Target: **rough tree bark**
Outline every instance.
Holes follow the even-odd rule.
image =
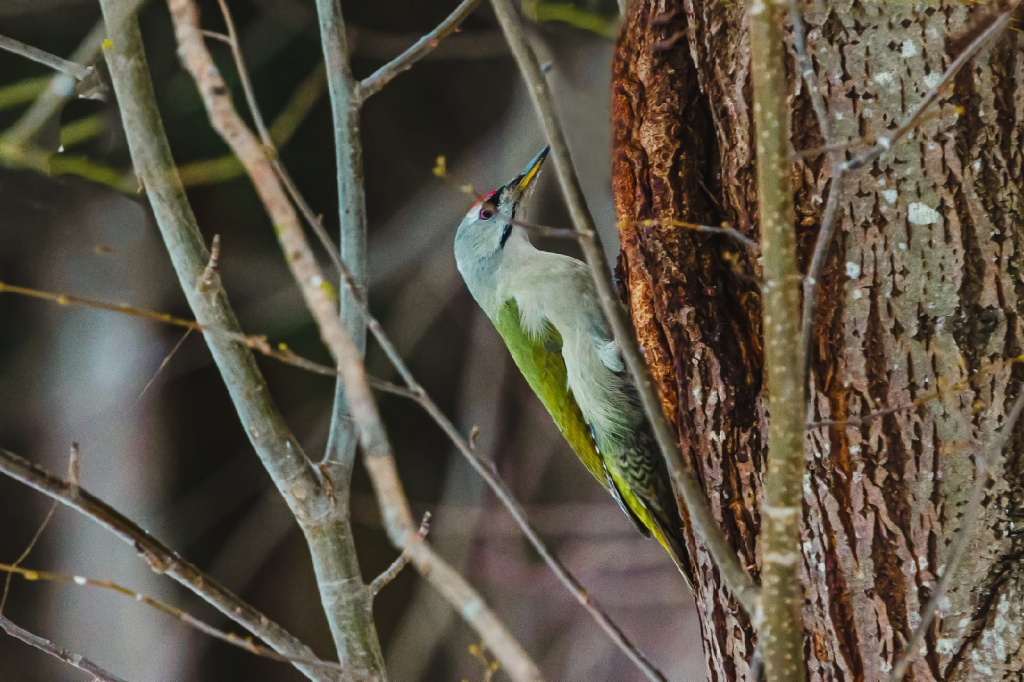
[[[1021,214],[1024,110],[1024,37],[1011,30],[977,55],[919,127],[866,167],[848,174],[839,199],[836,237],[824,270],[811,362],[813,419],[849,419],[914,401],[945,387],[940,398],[860,424],[811,428],[807,439],[803,560],[807,665],[810,680],[884,680],[916,626],[963,518],[973,483],[975,454],[1002,422],[1022,374],[1004,360],[1022,353],[1024,293]],[[705,482],[714,510],[744,561],[757,572],[759,516],[767,421],[756,258],[726,236],[702,234],[666,222],[727,223],[756,239],[757,225],[748,54],[743,4],[710,0],[633,0],[620,35],[613,68],[614,188],[621,235],[620,274],[637,330],[685,455]],[[871,3],[830,0],[803,5],[809,52],[837,140],[868,140],[893,130],[999,7],[975,2]],[[1022,568],[1022,428],[1003,451],[989,456],[990,484],[968,554],[905,680],[1024,679],[1024,572]],[[751,627],[720,583],[707,554],[689,537],[709,676],[713,680],[747,680],[755,641]],[[802,266],[809,262],[831,180],[824,154],[794,162],[792,169]],[[807,94],[791,64],[790,82],[792,147],[806,150],[823,144]],[[859,141],[846,154],[866,148]]]

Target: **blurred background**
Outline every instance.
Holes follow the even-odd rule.
[[[641,536],[572,454],[510,360],[498,336],[464,289],[451,253],[454,230],[473,198],[431,174],[437,156],[445,155],[451,175],[483,192],[512,178],[543,143],[530,103],[485,2],[454,37],[367,102],[362,119],[370,236],[370,295],[372,307],[424,386],[465,433],[479,426],[478,450],[495,464],[550,545],[632,639],[673,680],[703,680],[703,658],[691,597],[664,551]],[[327,657],[332,647],[303,539],[244,436],[201,336],[118,314],[0,294],[0,445],[64,475],[72,441],[81,443],[82,484],[202,567]],[[114,106],[80,98],[59,109],[35,104],[53,73],[20,57],[0,51],[0,281],[190,316],[145,201],[140,200]],[[378,396],[414,513],[433,512],[430,541],[476,585],[552,680],[635,680],[640,675],[534,554],[506,513],[425,414],[410,401]],[[179,65],[165,2],[146,2],[140,17],[163,118],[204,236],[222,238],[221,274],[245,329],[320,362],[329,361],[251,186],[209,125],[191,80]],[[294,669],[227,646],[112,591],[13,578],[4,611],[14,622],[90,658],[128,680],[300,680]],[[337,230],[333,140],[312,0],[229,0],[258,101],[291,175],[334,235]],[[588,199],[609,249],[617,248],[609,180],[609,68],[617,8],[614,1],[562,5],[523,3],[535,48],[548,69]],[[485,680],[485,664],[473,654],[474,635],[414,571],[407,569],[376,599],[376,617],[392,680]],[[70,510],[58,509],[24,566],[109,580],[178,606],[228,631],[238,629],[138,558],[128,546]],[[456,4],[454,0],[343,1],[356,76],[366,76],[439,22]],[[103,38],[95,0],[5,0],[0,5],[0,34],[87,63]],[[333,380],[261,358],[275,398],[311,457],[325,448]],[[25,550],[51,507],[46,497],[0,476],[0,562],[11,563]],[[365,474],[356,472],[352,511],[364,574],[368,581],[393,560]],[[0,634],[0,680],[85,680],[84,674]],[[558,227],[569,225],[550,172],[530,201],[529,220]],[[227,45],[208,43],[242,110],[241,92]],[[391,379],[390,367],[371,342],[367,363],[372,375]],[[225,30],[215,2],[201,2],[204,28]],[[575,244],[554,241],[541,246],[576,255]]]

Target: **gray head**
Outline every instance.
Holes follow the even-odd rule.
[[[534,181],[549,151],[549,147],[544,147],[520,174],[510,182],[489,193],[469,210],[459,226],[455,239],[455,253],[457,266],[475,298],[483,305],[484,288],[495,289],[494,277],[506,246],[513,237],[514,229],[513,221],[519,204]]]

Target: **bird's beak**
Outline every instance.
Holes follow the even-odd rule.
[[[515,201],[519,201],[537,176],[541,167],[547,156],[550,148],[549,146],[545,146],[534,158],[527,166],[522,173],[518,176],[507,186],[507,190]]]

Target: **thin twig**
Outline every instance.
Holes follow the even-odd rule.
[[[335,679],[336,675],[325,673],[325,667],[337,668],[337,664],[319,660],[312,651],[284,629],[237,596],[211,576],[203,572],[116,510],[81,487],[65,481],[34,464],[5,449],[0,448],[0,472],[24,484],[77,511],[103,527],[134,548],[155,572],[165,574],[188,589],[222,613],[270,645],[281,654],[301,661],[316,661],[315,665],[302,665],[310,679],[327,681]]]
[[[233,19],[226,0],[217,0],[227,31],[227,36],[221,36],[224,42],[229,45],[246,101],[248,107],[253,118],[256,129],[263,144],[269,148],[273,149],[273,141],[256,102],[255,93],[248,70],[243,57],[240,43]],[[207,31],[201,31],[205,35]]]
[[[880,409],[861,416],[855,416],[836,420],[826,419],[814,421],[808,421],[807,427],[812,428],[838,426],[842,427],[851,426],[860,426],[880,418],[893,414],[918,408],[938,398],[971,385],[978,380],[1010,365],[1024,363],[1024,355],[1002,359],[981,367],[977,371],[963,379],[948,385],[943,385],[941,379],[936,382],[938,386],[935,390],[918,397],[906,404]]]
[[[649,227],[659,225],[670,225],[704,233],[724,235],[736,240],[755,255],[760,253],[760,245],[754,240],[743,234],[734,228],[727,226],[712,226],[676,220],[663,220],[648,219],[636,221],[619,221],[619,227],[632,226]],[[518,219],[513,219],[513,224],[520,226],[537,236],[542,237],[577,240],[579,236],[574,228],[560,228],[532,223]]]
[[[562,563],[551,553],[527,519],[527,515],[490,465],[476,454],[470,441],[462,437],[458,430],[411,373],[380,324],[369,311],[365,301],[357,299],[359,313],[364,316],[372,332],[387,356],[407,385],[399,386],[367,375],[367,383],[371,388],[413,400],[422,407],[492,489],[496,496],[508,510],[528,540],[560,580],[631,659],[647,661],[644,654],[633,645],[597,602],[592,598]],[[152,311],[127,306],[10,285],[0,282],[0,294],[6,291],[64,304],[72,303],[173,325],[207,334],[221,334],[262,354],[298,368],[329,376],[339,376],[338,369],[319,364],[297,355],[283,346],[273,347],[263,336],[248,336],[219,330],[203,329],[195,322]],[[343,283],[347,289],[352,286],[351,274],[343,268]]]
[[[837,224],[836,218],[838,210],[838,206],[844,180],[845,170],[837,154],[830,155],[831,181],[811,261],[803,281],[803,299],[801,319],[801,346],[804,364],[804,374],[808,382],[806,387],[807,403],[809,408],[812,348],[820,286],[820,280],[834,237]]]
[[[134,307],[127,304],[116,304],[68,294],[55,293],[37,289],[15,285],[0,281],[0,294],[10,293],[51,302],[62,306],[73,305],[79,305],[92,308],[120,313],[128,316],[151,320],[179,327],[198,330],[203,329],[197,322],[167,314]]]
[[[355,291],[362,293],[366,290],[368,273],[368,226],[363,168],[363,151],[360,131],[360,101],[357,93],[358,83],[350,69],[346,24],[339,0],[316,0],[316,9],[328,86],[334,137],[339,226],[339,241],[334,265],[338,268],[345,265],[354,277]],[[358,434],[348,393],[348,382],[339,380],[335,385],[328,439],[322,463],[331,468],[344,488],[349,488],[357,453]],[[361,356],[366,351],[366,326],[356,311],[352,293],[343,288],[339,295],[338,310],[342,322],[351,335]],[[325,235],[318,219],[311,225],[318,235]],[[308,219],[313,212],[303,205],[304,214]],[[410,513],[408,526],[414,525]]]
[[[500,669],[500,663],[496,660],[490,660],[483,645],[472,644],[468,648],[469,653],[483,665],[483,677],[482,682],[492,682],[494,674]]]
[[[764,345],[767,370],[769,420],[764,496],[761,508],[761,605],[754,618],[768,682],[805,679],[803,611],[803,586],[800,579],[803,494],[806,387],[803,347],[794,342],[800,331],[800,294],[790,167],[786,70],[785,22],[787,6],[781,3],[749,0],[747,9],[757,181],[758,217],[762,244]]]
[[[218,32],[206,29],[202,29],[202,33],[204,37],[232,46],[232,38],[228,35]]]
[[[801,320],[801,345],[804,355],[804,371],[807,378],[806,392],[807,404],[810,410],[810,389],[813,335],[818,301],[821,274],[834,237],[839,199],[841,195],[845,171],[840,151],[834,150],[828,154],[831,182],[811,261],[803,281],[803,304]],[[817,76],[806,50],[806,35],[799,0],[790,0],[790,14],[797,67],[801,74],[815,113],[821,136],[827,146],[832,145],[831,124],[828,108],[817,82]]]
[[[704,233],[723,235],[735,240],[755,255],[760,254],[760,244],[733,227],[725,225],[719,226],[713,226],[672,219],[645,219],[634,221],[620,221],[617,226],[622,227],[628,226],[645,227],[664,225],[682,228]]]
[[[4,132],[4,137],[10,142],[16,145],[24,144],[33,138],[45,124],[55,116],[62,106],[76,95],[75,78],[64,73],[59,73],[49,80],[47,87],[12,127]],[[106,31],[103,21],[99,20],[92,28],[71,56],[72,63],[93,64],[99,56],[102,42],[106,35]]]
[[[395,561],[383,572],[373,580],[369,587],[371,592],[372,596],[376,597],[384,587],[395,579],[401,571],[411,560],[409,553],[403,550]],[[431,516],[429,511],[424,514],[418,533],[421,538],[425,539],[429,531],[430,520]]]
[[[826,102],[817,83],[817,78],[812,61],[807,53],[806,46],[806,35],[799,0],[790,0],[790,16],[793,33],[794,48],[796,55],[796,66],[800,72],[815,114],[821,136],[827,145],[831,141],[831,122]]]
[[[801,343],[804,353],[805,370],[809,383],[814,328],[821,276],[835,233],[838,203],[847,171],[859,168],[883,152],[922,122],[926,112],[963,66],[985,45],[1001,32],[1008,24],[1012,13],[1019,1],[1015,1],[982,32],[958,57],[947,69],[938,83],[928,92],[891,135],[878,138],[874,145],[860,155],[844,163],[840,163],[840,152],[851,145],[839,143],[831,138],[825,104],[817,85],[814,72],[805,51],[803,25],[797,0],[791,0],[791,14],[798,65],[804,77],[825,143],[819,150],[828,150],[832,180],[811,262],[804,283]],[[806,390],[810,396],[810,383]],[[808,401],[808,412],[812,408]]]
[[[407,387],[407,391],[403,394],[419,403],[487,484],[512,516],[528,540],[556,576],[630,660],[651,680],[663,680],[663,676],[646,657],[625,635],[619,627],[558,558],[548,549],[539,535],[529,522],[522,508],[492,466],[477,455],[469,441],[462,437],[457,428],[433,400],[411,372],[378,320],[373,316],[363,295],[358,291],[354,277],[346,265],[341,267],[343,289],[351,294],[356,310]]]
[[[235,25],[226,0],[218,0],[228,33],[226,41],[230,47],[245,99],[261,141],[269,153],[269,157],[274,169],[288,194],[311,227],[321,243],[336,269],[340,272],[341,262],[338,250],[322,223],[305,200],[285,166],[281,163],[279,153],[275,145],[273,136],[265,124],[264,119],[256,101],[255,93],[241,49]]]
[[[125,15],[126,5],[118,0],[100,0],[110,35],[105,52],[135,170],[141,179],[185,296],[200,325],[239,333],[239,325],[223,288],[203,293],[195,286],[210,258],[176,169],[159,114],[136,18],[131,14]],[[334,540],[347,531],[347,519],[325,493],[325,485],[280,414],[250,349],[217,335],[207,335],[207,343],[250,441],[306,536],[317,577],[326,610],[330,614],[339,589],[363,587],[333,579],[348,574],[356,559],[340,552]],[[331,629],[341,646],[341,664],[350,666],[344,646],[355,645],[355,634]],[[281,653],[306,657],[308,653],[280,649],[277,642],[265,640]]]
[[[272,346],[264,335],[247,335],[243,333],[210,326],[204,327],[193,321],[168,314],[135,307],[127,304],[116,304],[78,296],[57,293],[13,285],[0,281],[0,294],[11,293],[63,305],[78,305],[90,308],[119,313],[127,316],[145,319],[173,326],[238,343],[261,354],[287,364],[322,375],[337,376],[339,372],[333,367],[317,363],[294,353],[283,344]],[[201,275],[199,281],[203,282],[205,276]]]
[[[695,533],[706,545],[725,585],[744,609],[751,614],[756,611],[758,588],[742,564],[711,510],[702,485],[683,459],[663,413],[660,399],[638,345],[629,319],[618,298],[610,271],[592,217],[587,209],[579,179],[575,171],[563,130],[556,114],[550,89],[536,56],[529,44],[521,21],[511,0],[490,0],[534,104],[551,148],[551,155],[577,237],[593,278],[601,306],[609,321],[630,373],[633,377],[660,450],[667,463],[675,493],[685,501]]]
[[[500,31],[493,30],[474,30],[455,33],[450,36],[435,49],[422,57],[422,61],[468,60],[485,60],[509,56],[507,45],[501,39]],[[348,31],[348,42],[352,53],[367,58],[386,62],[392,60],[422,38],[420,34],[399,34],[375,30],[370,28],[349,26]]]
[[[844,170],[854,170],[863,166],[891,147],[895,142],[917,126],[926,110],[938,99],[962,67],[972,60],[977,53],[999,35],[1009,25],[1011,17],[1021,0],[1013,0],[961,53],[947,69],[937,84],[930,89],[890,135],[880,136],[871,147],[844,164]]]
[[[0,49],[16,54],[41,64],[59,72],[69,75],[79,81],[83,81],[92,74],[93,69],[62,58],[8,37],[0,35]]]
[[[26,547],[11,566],[14,568],[18,567],[29,555],[38,542],[51,520],[56,510],[59,503],[55,500],[51,505],[45,517]],[[2,614],[8,598],[11,583],[12,573],[10,571],[5,577],[3,593],[0,597],[0,614]],[[73,444],[72,453],[76,453],[77,444]]]
[[[918,654],[918,650],[939,610],[939,605],[944,597],[969,547],[977,519],[982,507],[989,478],[987,466],[1005,447],[1024,408],[1024,387],[1023,385],[1006,418],[989,447],[980,447],[975,454],[975,478],[971,496],[960,528],[950,547],[949,555],[927,603],[920,614],[920,622],[903,648],[903,653],[892,669],[888,682],[898,682],[902,680],[910,664]]]
[[[358,404],[363,412],[362,419],[356,415],[356,421],[362,425],[369,425],[372,433],[372,438],[368,441],[378,451],[375,453],[371,451],[367,454],[371,456],[383,456],[385,453],[384,449],[388,448],[386,440],[386,436],[378,424],[374,424],[375,421],[379,421],[379,417],[375,417],[370,413],[372,404],[372,399],[367,396],[366,400],[352,401]],[[429,547],[424,543],[412,542],[406,541],[406,546],[407,554],[415,560],[427,562],[431,565],[436,565],[436,556],[431,552],[423,551]],[[349,295],[354,297],[360,294],[359,286],[345,265],[337,262],[336,265],[341,265],[348,276],[346,282]],[[359,379],[356,375],[363,372],[361,366],[356,369],[351,367],[349,370],[350,376],[346,376],[344,384],[348,391],[352,391],[353,380],[358,384]],[[508,654],[500,648],[496,648],[493,644],[489,644],[491,650],[496,652],[500,656],[508,656]],[[235,127],[234,131],[242,141],[246,140],[244,133],[239,128]],[[351,358],[353,354],[341,352],[337,354],[338,357]],[[398,504],[397,499],[391,499],[387,502],[392,505]],[[345,366],[353,363],[341,363],[342,372],[345,373]],[[211,72],[207,69],[206,74],[206,78],[212,78]],[[193,69],[194,73],[200,69],[200,65],[196,65]],[[378,486],[378,490],[382,489],[387,490],[387,486]],[[584,603],[591,601],[589,597],[584,597]],[[364,433],[364,445],[367,445],[367,437]],[[278,228],[281,229],[281,222],[277,221]],[[225,116],[224,112],[220,110],[220,116]],[[404,501],[399,506],[399,511],[401,511],[401,506],[405,504]],[[296,235],[296,245],[298,242],[299,235]],[[211,92],[211,99],[216,94]],[[197,74],[197,82],[200,80]],[[224,122],[222,119],[221,123],[223,126]],[[210,107],[212,112],[214,107]],[[220,105],[223,106],[223,100]],[[375,411],[374,407],[371,411]],[[621,638],[621,631],[619,635]],[[527,674],[534,674],[530,672]]]
[[[517,218],[513,218],[512,224],[522,227],[535,236],[540,237],[563,239],[576,240],[577,236],[575,230],[571,228],[561,228],[528,222]]]
[[[203,272],[198,284],[199,291],[208,292],[220,287],[220,280],[218,269],[221,246],[221,239],[219,234],[215,234],[211,243],[210,254],[207,265]]]
[[[66,583],[81,586],[91,586],[113,591],[171,617],[208,636],[263,658],[291,664],[299,663],[312,666],[320,666],[338,673],[345,673],[339,664],[317,659],[300,659],[282,655],[272,649],[255,643],[248,638],[234,633],[222,631],[195,617],[183,610],[162,602],[112,581],[94,579],[79,575],[71,576],[50,572],[23,568],[16,565],[0,563],[0,572],[6,572],[9,576],[18,575],[28,581],[46,581]]]
[[[312,255],[298,220],[262,149],[236,113],[202,40],[195,6],[188,0],[170,0],[170,8],[183,61],[195,79],[214,126],[239,156],[274,222],[287,259],[343,377],[347,403],[360,433],[364,453],[392,541],[401,549],[407,548],[419,571],[461,609],[463,617],[487,640],[490,649],[498,654],[507,670],[518,680],[541,680],[540,671],[494,614],[483,603],[478,594],[415,533],[411,514],[398,477],[390,445],[366,378],[359,348],[324,294],[326,284]],[[350,580],[359,575],[354,551],[342,552],[345,574],[325,575],[318,571],[318,580],[326,610],[346,619],[332,628],[340,652],[351,650],[361,658],[354,662],[361,670],[383,670],[369,607],[360,612],[350,605],[369,596],[359,581]],[[337,552],[340,542],[351,539],[342,505],[332,504],[337,512],[325,512],[345,525],[323,539]],[[333,2],[329,21],[342,26],[339,7]],[[366,620],[365,624],[354,622],[352,616]],[[328,59],[328,74],[333,63]]]
[[[315,318],[323,339],[336,362],[347,353],[351,343],[335,309],[335,300],[328,288],[325,276],[302,235],[301,223],[284,189],[277,178],[266,149],[238,115],[224,81],[202,39],[198,10],[192,0],[168,0],[182,62],[195,81],[213,126],[239,159],[250,178],[274,226],[289,266],[293,273],[307,306]],[[260,133],[270,139],[264,126]]]
[[[4,616],[0,614],[0,629],[9,635],[52,656],[74,667],[87,673],[100,682],[124,682],[124,680],[106,671],[88,659],[81,655],[62,648],[51,641],[33,634],[17,625]]]
[[[6,284],[0,280],[0,293],[14,293],[65,305],[75,304],[155,321],[186,329],[185,333],[164,359],[154,376],[142,391],[136,401],[144,394],[158,374],[192,331],[197,331],[204,334],[221,335],[225,338],[240,343],[262,355],[292,366],[321,375],[338,377],[340,372],[336,368],[318,363],[296,354],[283,344],[272,346],[264,335],[248,335],[212,328],[203,328],[194,321],[179,318],[166,314],[121,304],[112,304],[101,301]],[[420,395],[407,388],[368,375],[368,383],[373,389],[419,401]]]
[[[399,74],[409,69],[417,62],[433,50],[447,37],[459,29],[462,22],[475,10],[481,0],[463,0],[460,4],[433,30],[422,37],[406,50],[359,83],[357,90],[358,100],[361,102],[380,91],[384,86]]]

